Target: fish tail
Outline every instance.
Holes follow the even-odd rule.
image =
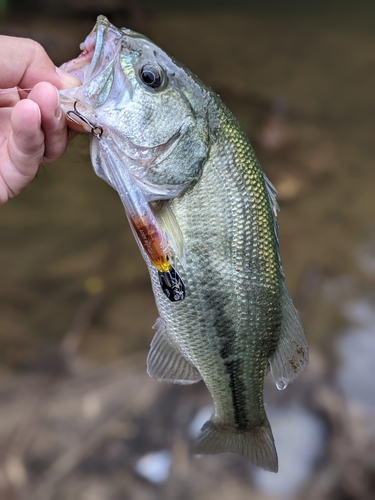
[[[242,454],[246,456],[255,464],[269,471],[274,472],[278,472],[278,459],[271,428],[268,420],[264,426],[259,426],[249,430],[240,430],[234,426],[214,423],[210,420],[205,423],[201,431],[194,449],[194,452],[198,454],[215,454],[225,452],[233,452]]]

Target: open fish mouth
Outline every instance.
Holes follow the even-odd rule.
[[[80,79],[82,83],[86,83],[92,79],[107,66],[112,64],[121,49],[121,41],[122,35],[121,31],[111,24],[105,16],[102,15],[97,18],[96,24],[91,32],[80,46],[81,54],[77,57],[63,64],[61,68]]]

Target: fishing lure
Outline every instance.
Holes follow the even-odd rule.
[[[66,112],[66,116],[72,121],[80,125],[80,123],[72,116],[74,115],[84,122],[85,123],[91,128],[91,131],[92,135],[98,139],[102,139],[101,138],[103,134],[103,129],[101,126],[95,125],[83,115],[78,111],[77,106],[78,101],[75,101],[73,107],[74,109]]]
[[[73,105],[73,110],[66,110],[66,117],[78,124],[77,118],[90,127],[94,139],[100,141],[99,147],[101,151],[101,157],[104,163],[97,174],[118,192],[137,243],[144,252],[154,267],[158,270],[159,281],[163,292],[171,302],[179,302],[185,298],[185,286],[180,276],[172,263],[172,258],[167,238],[161,229],[149,204],[135,178],[124,168],[119,160],[120,155],[116,155],[116,145],[109,135],[104,135],[103,127],[94,123],[90,120],[77,109],[77,99]]]

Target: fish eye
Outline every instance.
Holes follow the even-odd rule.
[[[158,88],[162,85],[163,79],[161,71],[157,68],[150,65],[146,65],[141,68],[140,73],[140,77],[143,83],[148,86],[154,89]]]

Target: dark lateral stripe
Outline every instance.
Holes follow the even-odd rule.
[[[239,429],[244,429],[248,427],[249,421],[246,414],[246,394],[245,385],[243,381],[243,372],[242,361],[235,354],[236,327],[231,317],[225,313],[225,304],[228,303],[228,296],[220,291],[212,287],[213,292],[210,295],[208,302],[214,311],[214,325],[219,342],[220,348],[219,354],[223,360],[229,379],[235,423]],[[220,303],[220,308],[217,307]],[[236,359],[233,359],[234,355]]]
[[[224,363],[230,378],[230,385],[232,398],[232,402],[234,411],[234,417],[236,426],[240,429],[245,429],[248,427],[249,421],[246,414],[246,397],[245,386],[241,377],[242,371],[239,365],[239,360],[235,361],[227,361]]]

